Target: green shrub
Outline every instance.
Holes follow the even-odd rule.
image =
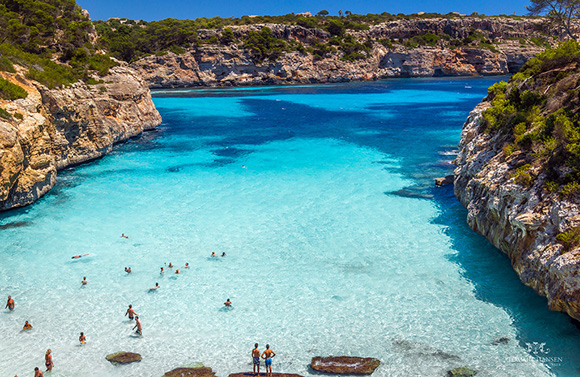
[[[533,183],[533,179],[529,172],[531,165],[527,164],[518,168],[517,167],[515,174],[512,175],[516,184],[526,187],[529,187]]]
[[[565,232],[558,234],[556,238],[563,247],[562,253],[566,253],[580,245],[580,227],[575,227]]]
[[[567,183],[560,191],[560,195],[561,193],[563,197],[568,198],[572,197],[579,193],[580,191],[580,185],[578,182],[574,181],[569,183]]]
[[[23,88],[18,85],[12,83],[7,80],[0,78],[0,98],[7,100],[13,100],[21,98],[26,98],[28,94]]]
[[[23,120],[24,116],[23,118],[23,115],[20,113],[17,112],[13,114],[14,117],[19,120]]]
[[[12,119],[12,117],[10,113],[4,109],[2,108],[0,108],[0,118],[6,119],[8,120]]]
[[[546,181],[545,184],[545,188],[550,192],[555,192],[558,190],[559,186],[556,182],[552,181]]]

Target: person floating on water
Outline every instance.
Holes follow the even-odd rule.
[[[25,330],[30,330],[34,327],[28,322],[30,321],[25,321],[25,323],[22,330],[24,331]]]
[[[42,371],[37,367],[36,366],[34,370],[35,372],[34,377],[42,377],[44,376]]]
[[[154,291],[158,289],[159,288],[159,284],[157,283],[155,283],[155,287],[151,288],[150,287],[150,291]]]
[[[84,256],[86,256],[91,255],[87,253],[85,254],[72,256],[71,259],[78,259]]]
[[[6,308],[7,308],[11,311],[13,311],[15,307],[15,303],[13,299],[12,299],[10,295],[8,297],[7,303],[5,307]]]
[[[129,320],[133,320],[135,315],[136,317],[137,315],[131,305],[130,304],[125,314],[126,317],[128,315]]]
[[[190,268],[189,263],[186,262],[184,268]]]
[[[258,348],[258,343],[255,343],[255,348],[251,351],[253,366],[253,371],[254,375],[259,375],[260,363],[260,354],[261,354]]]
[[[221,256],[221,257],[225,257],[226,255],[226,254],[224,251]]]
[[[128,239],[129,237],[124,234],[125,233],[122,233],[121,238],[125,238]]]
[[[131,267],[125,267],[125,272],[127,273],[131,273],[132,271],[131,272]]]
[[[83,277],[83,280],[81,281],[82,285],[86,285],[88,282],[86,277]]]
[[[138,316],[135,317],[136,323],[136,324],[133,328],[133,329],[137,328],[136,332],[138,335],[142,335],[142,328],[141,321],[140,321]]]
[[[232,304],[229,298],[228,298],[224,304],[226,307],[231,307]]]
[[[86,338],[83,332],[81,332],[79,338],[80,343],[82,344],[86,344]]]
[[[269,344],[266,345],[266,349],[263,353],[261,357],[265,359],[266,372],[266,376],[272,376],[272,358],[277,355],[273,351],[269,349]]]
[[[47,368],[47,371],[51,371],[54,366],[53,359],[51,352],[51,348],[46,351],[45,358],[45,364]]]

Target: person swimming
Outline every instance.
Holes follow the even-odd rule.
[[[129,237],[124,234],[125,233],[122,233],[121,238],[125,238],[128,239]]]
[[[185,268],[190,268],[189,263],[186,262],[185,264]]]
[[[214,252],[212,252],[211,257],[216,257],[216,253]]]
[[[228,298],[225,303],[224,302],[225,307],[231,307],[232,303],[229,298]]]
[[[72,256],[71,259],[78,259],[84,256],[86,256],[91,255],[87,253],[85,254]]]
[[[175,273],[178,274],[180,274],[180,270],[178,269],[176,269]]]
[[[131,267],[125,267],[125,272],[127,273],[131,273],[132,271],[131,272]]]
[[[164,268],[163,267],[159,268],[161,269],[160,272],[160,274],[164,274]]]
[[[83,280],[81,282],[82,285],[86,285],[88,282],[86,278],[87,277],[83,277]]]
[[[30,325],[29,321],[25,321],[25,323],[22,330],[24,331],[25,330],[31,330],[33,328],[31,324]]]
[[[173,268],[174,267],[170,261],[168,267],[169,268]]]
[[[158,289],[159,288],[159,284],[157,283],[155,283],[155,287],[149,289],[150,291],[154,291]]]
[[[224,251],[221,256],[221,257],[225,257],[226,255],[226,254]]]

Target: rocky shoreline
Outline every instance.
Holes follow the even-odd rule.
[[[128,67],[121,65],[112,69],[94,85],[76,83],[67,88],[50,90],[39,83],[25,79],[23,68],[16,73],[0,72],[2,77],[24,88],[28,94],[26,98],[9,101],[0,100],[0,105],[11,115],[11,119],[0,118],[0,211],[31,204],[49,191],[54,185],[59,170],[99,158],[110,152],[114,144],[136,136],[146,130],[152,129],[161,123],[161,118],[153,103],[149,89],[140,76]]]
[[[546,297],[551,310],[564,312],[576,320],[580,320],[580,256],[575,252],[562,253],[563,246],[556,241],[556,235],[580,222],[580,206],[576,203],[560,198],[557,192],[549,192],[544,187],[546,173],[539,173],[532,187],[524,187],[516,183],[513,172],[515,167],[522,163],[523,154],[517,153],[507,156],[503,150],[505,135],[486,133],[482,114],[491,104],[485,100],[472,111],[463,128],[454,174],[454,191],[461,204],[468,210],[467,221],[470,227],[507,255],[510,259],[513,267],[523,283],[532,288],[539,294]]]
[[[144,78],[151,88],[171,88],[300,84],[327,83],[374,80],[398,77],[427,77],[493,75],[504,75],[517,72],[528,59],[543,51],[543,47],[530,42],[531,37],[543,38],[538,31],[545,23],[543,19],[479,18],[466,17],[458,19],[401,20],[371,26],[369,30],[351,32],[358,42],[372,41],[372,47],[365,59],[351,61],[342,59],[340,51],[318,57],[306,52],[286,52],[274,61],[256,62],[249,51],[234,43],[226,46],[206,44],[190,48],[180,54],[169,52],[163,55],[150,55],[130,64]],[[234,33],[239,39],[251,31],[259,32],[264,26],[270,28],[275,37],[307,46],[313,41],[328,42],[333,35],[321,29],[310,29],[294,25],[267,24],[246,26],[230,26]],[[410,47],[398,42],[389,46],[376,42],[385,39],[400,41],[427,33],[442,35],[458,40],[466,38],[475,31],[493,45],[486,46],[466,46],[456,47],[448,44]],[[203,39],[218,38],[221,30],[201,30],[200,35]]]

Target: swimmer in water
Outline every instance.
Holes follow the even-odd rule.
[[[72,259],[78,259],[84,256],[88,256],[89,254],[87,253],[85,254],[80,255],[76,255],[72,257],[70,258]]]
[[[221,256],[221,257],[225,257],[226,255],[226,254],[224,251]]]
[[[125,233],[122,233],[121,238],[125,238],[128,239],[129,237],[124,234]]]
[[[174,267],[171,262],[170,262],[168,266],[168,268],[173,268]]]
[[[185,264],[185,268],[190,268],[189,263],[186,262]]]
[[[34,377],[42,377],[44,376],[42,371],[37,367],[36,366],[34,370],[35,372]]]
[[[80,343],[82,344],[86,344],[86,338],[83,332],[81,332],[79,338]]]
[[[155,287],[151,288],[150,287],[150,291],[154,291],[158,289],[159,288],[159,284],[157,283],[156,282]]]
[[[228,298],[224,304],[226,307],[231,307],[232,304],[229,298]]]
[[[180,270],[178,269],[176,269],[175,273],[178,274],[180,274]]]
[[[164,269],[162,266],[161,269],[160,274],[164,274]]]
[[[25,321],[25,323],[22,330],[24,331],[25,330],[31,330],[33,328],[31,324],[30,325],[29,321]]]
[[[11,311],[13,311],[15,307],[15,303],[11,296],[8,296],[7,304],[6,304],[5,308],[7,308]]]
[[[127,273],[131,273],[132,271],[131,272],[131,267],[125,267],[125,272]]]
[[[126,316],[128,315],[129,320],[133,320],[134,316],[138,316],[137,315],[132,307],[132,305],[129,305],[129,307],[126,312],[125,315]]]
[[[83,280],[81,281],[82,285],[86,285],[88,282],[86,278],[87,277],[83,277]]]
[[[211,257],[216,257],[216,253],[214,252],[212,252]]]
[[[136,323],[136,324],[133,328],[133,329],[137,328],[136,332],[138,335],[142,335],[142,326],[138,316],[135,317]]]

